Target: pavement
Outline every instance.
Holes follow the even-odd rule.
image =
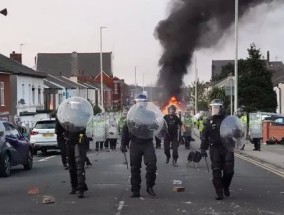
[[[283,175],[284,169],[284,145],[278,144],[269,145],[265,144],[261,144],[261,151],[254,151],[254,144],[253,144],[248,140],[246,140],[245,146],[244,150],[240,150],[235,153],[237,157],[243,158],[248,160],[250,159],[258,162],[258,165],[261,166],[267,164],[276,168],[277,169],[279,169],[282,173]],[[194,129],[194,138],[198,138],[199,141],[199,131],[196,129]]]
[[[261,161],[275,166],[284,170],[284,145],[278,144],[271,145],[263,144],[261,146],[261,151],[254,151],[254,145],[248,141],[247,140],[245,146],[244,150],[242,150],[238,152],[235,152],[241,155],[245,155],[251,158],[258,159],[256,160]]]

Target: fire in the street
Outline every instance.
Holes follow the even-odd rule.
[[[168,110],[168,107],[171,105],[175,105],[177,109],[177,111],[181,109],[180,108],[179,102],[175,96],[172,96],[169,100],[167,105],[162,108],[162,113],[167,114]]]

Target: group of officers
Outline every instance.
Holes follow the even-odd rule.
[[[228,150],[222,143],[220,135],[220,127],[222,122],[225,118],[227,116],[225,112],[223,102],[219,99],[214,99],[210,104],[210,115],[204,122],[204,126],[201,132],[201,154],[204,158],[208,156],[206,151],[209,149],[209,155],[210,155],[213,178],[212,182],[216,192],[215,200],[222,200],[225,194],[226,197],[230,196],[230,189],[229,189],[234,173],[234,152]],[[141,167],[142,157],[144,157],[144,162],[146,166],[146,186],[147,184],[146,192],[153,197],[155,194],[153,187],[154,187],[156,178],[157,160],[153,143],[153,138],[145,139],[137,137],[130,132],[127,124],[125,124],[122,131],[121,150],[123,153],[127,152],[127,147],[130,142],[130,155],[131,177],[131,189],[132,193],[131,197],[135,198],[140,197],[141,181]],[[184,124],[176,114],[176,109],[174,106],[170,106],[168,110],[168,114],[164,116],[168,130],[164,139],[164,150],[166,157],[166,163],[168,163],[171,157],[170,148],[172,148],[172,157],[173,165],[177,167],[178,151],[178,128],[180,128],[181,132],[186,132]],[[147,98],[143,95],[139,95],[136,100],[136,102],[148,102]],[[188,138],[192,138],[189,134]]]
[[[200,153],[204,157],[208,156],[206,151],[209,150],[213,177],[212,181],[216,192],[215,200],[221,200],[225,196],[230,196],[230,186],[234,172],[234,152],[228,150],[222,143],[220,135],[220,126],[226,115],[222,101],[218,99],[214,99],[210,104],[210,116],[206,118],[202,132],[201,139]],[[157,159],[153,140],[156,134],[148,138],[141,138],[132,133],[125,119],[121,131],[121,144],[120,148],[121,152],[125,153],[129,150],[130,157],[131,179],[131,186],[132,198],[140,197],[141,181],[141,169],[142,157],[146,166],[146,192],[151,196],[155,196],[154,186],[156,181]],[[83,199],[85,190],[88,190],[85,180],[85,173],[84,164],[86,160],[86,147],[84,143],[86,142],[86,130],[75,132],[62,131],[57,131],[57,134],[64,134],[65,141],[66,140],[70,178],[71,182],[71,190],[70,194],[74,194],[78,192],[78,197]],[[166,163],[169,163],[171,156],[173,165],[177,166],[179,139],[179,129],[189,140],[192,140],[191,135],[186,135],[186,131],[185,126],[181,119],[176,115],[176,106],[169,106],[168,113],[164,117],[166,124],[167,131],[164,137],[164,152],[166,156]],[[135,103],[148,103],[148,98],[142,94],[136,97]]]

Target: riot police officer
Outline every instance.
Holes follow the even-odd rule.
[[[58,147],[60,150],[62,163],[65,169],[68,169],[67,156],[66,141],[64,135],[65,130],[64,129],[59,122],[57,116],[56,117],[55,133],[57,134],[57,141]]]
[[[146,166],[146,181],[147,187],[146,191],[149,195],[154,196],[156,195],[153,189],[154,184],[155,186],[156,175],[157,165],[156,167],[157,160],[154,146],[153,141],[154,134],[150,132],[146,126],[151,125],[151,120],[156,118],[153,112],[148,110],[141,108],[141,112],[137,111],[135,118],[144,119],[148,120],[147,125],[141,124],[139,126],[135,125],[131,126],[129,123],[125,123],[122,129],[121,144],[121,150],[123,153],[127,152],[127,146],[130,141],[130,156],[131,178],[131,189],[132,193],[131,197],[134,198],[140,197],[141,179],[141,167],[142,157],[144,157],[144,163]],[[135,102],[138,104],[147,106],[148,100],[146,96],[141,94],[135,98]],[[134,134],[134,132],[130,132],[131,128],[141,129],[142,135],[145,134],[143,138]],[[156,126],[154,122],[152,126]],[[137,115],[142,114],[139,116]]]
[[[207,118],[206,122],[204,124],[203,137],[201,143],[201,152],[202,156],[207,156],[206,150],[210,147],[209,152],[212,165],[213,183],[216,193],[215,199],[219,200],[223,199],[223,195],[230,196],[230,190],[229,188],[233,177],[234,171],[234,152],[228,151],[222,143],[220,135],[220,127],[222,122],[226,116],[222,100],[218,99],[214,99],[210,104],[211,116]]]
[[[66,144],[67,146],[67,151],[68,159],[69,171],[71,184],[72,190],[71,188],[70,194],[75,194],[78,190],[78,197],[80,198],[84,198],[84,192],[88,190],[87,186],[85,182],[85,170],[84,166],[86,159],[86,138],[87,138],[86,134],[86,130],[82,130],[82,131],[73,132],[67,131],[65,132],[65,136],[67,140]]]
[[[169,163],[169,161],[171,157],[170,148],[171,148],[170,145],[172,146],[172,156],[173,160],[172,161],[174,166],[178,166],[177,161],[178,157],[179,157],[178,153],[178,149],[179,143],[178,144],[179,133],[179,129],[182,129],[182,132],[184,132],[184,129],[183,124],[181,120],[176,114],[176,108],[174,105],[170,105],[168,108],[168,114],[165,115],[164,118],[167,124],[168,129],[168,133],[166,135],[164,139],[164,152],[167,158],[166,159],[166,163]]]
[[[237,117],[241,120],[243,128],[244,128],[245,134],[247,131],[247,116],[243,109],[244,108],[238,108],[236,113]],[[244,144],[242,148],[239,150],[244,150],[245,144]]]
[[[186,112],[185,110],[184,116],[182,122],[183,120],[184,129],[185,127],[185,132],[183,132],[183,135],[182,133],[184,139],[185,149],[190,149],[190,142],[195,140],[196,139],[192,138],[192,131],[193,123],[192,119],[188,110]]]

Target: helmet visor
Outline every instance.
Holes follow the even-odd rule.
[[[220,106],[218,105],[212,105],[211,108],[211,112],[212,116],[217,115],[219,114],[220,110]]]

